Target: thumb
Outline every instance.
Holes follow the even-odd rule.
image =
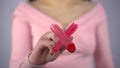
[[[41,60],[42,64],[45,64],[46,63],[45,59],[46,61],[46,56],[48,55],[49,51],[48,47],[45,46],[41,48],[41,54],[40,52]]]

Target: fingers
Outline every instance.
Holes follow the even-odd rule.
[[[42,46],[44,46],[48,48],[49,49],[49,53],[53,52],[52,51],[53,46],[54,48],[55,43],[52,41],[46,38],[42,38],[40,42],[39,43],[40,47],[39,45],[40,49],[41,49]]]
[[[49,62],[54,60],[58,57],[61,52],[60,51],[56,53],[54,53],[52,49],[55,45],[57,43],[58,39],[54,34],[53,32],[48,32],[44,34],[40,39],[39,45],[45,46],[49,49],[49,53],[46,52],[44,55],[45,58],[44,59],[46,58],[46,61]]]
[[[51,53],[52,55],[52,49],[55,45],[57,41],[57,39],[53,32],[46,32],[44,35],[43,34],[39,40],[38,45],[41,45],[37,47],[40,49],[41,49],[41,46],[45,46],[48,47],[50,55]]]
[[[57,43],[58,39],[54,33],[52,32],[47,32],[40,38],[42,39],[46,39],[52,42],[54,42],[54,45]],[[48,46],[52,49],[54,46],[52,45]],[[51,51],[52,53],[52,50]]]

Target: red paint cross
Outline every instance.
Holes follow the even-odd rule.
[[[56,24],[52,24],[50,28],[55,34],[59,39],[59,40],[53,48],[53,51],[56,52],[62,48],[63,47],[65,47],[69,52],[73,53],[75,50],[76,49],[74,44],[70,38],[70,37],[76,30],[78,26],[77,24],[73,23],[68,27],[69,28],[65,31],[64,31]]]

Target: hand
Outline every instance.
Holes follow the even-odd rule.
[[[58,39],[54,34],[53,32],[48,32],[44,34],[43,34],[39,40],[38,41],[35,47],[32,52],[29,56],[29,59],[30,63],[35,64],[42,65],[47,63],[53,61],[58,58],[58,56],[65,50],[64,46],[60,51],[54,53],[52,50],[52,49],[56,43],[57,43]]]

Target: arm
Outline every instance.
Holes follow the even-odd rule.
[[[12,31],[12,51],[10,61],[10,68],[39,68],[42,66],[38,65],[34,65],[30,63],[29,63],[28,59],[28,55],[31,53],[32,49],[32,40],[31,36],[30,27],[25,18],[19,11],[15,11],[14,15],[13,16]]]
[[[107,24],[105,12],[103,12],[100,14],[102,19],[101,22],[100,21],[97,25],[96,32],[96,42],[97,40],[96,45],[96,49],[94,55],[95,64],[95,68],[114,68],[113,61],[112,60],[112,56],[110,48],[110,45],[108,31],[108,25]]]

